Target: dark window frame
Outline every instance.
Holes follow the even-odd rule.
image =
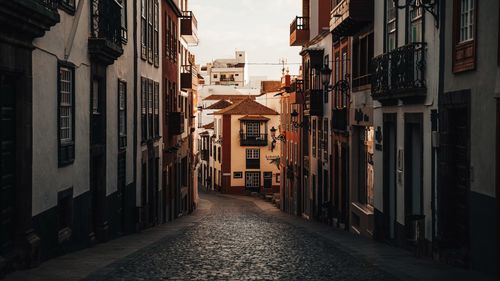
[[[128,125],[127,118],[127,82],[124,80],[118,79],[118,149],[125,149],[127,146],[127,123]],[[124,114],[123,121],[121,117],[121,116],[122,112]],[[122,94],[124,94],[123,99],[123,107],[122,104]],[[125,124],[122,124],[124,120]],[[121,130],[123,125],[123,131]],[[124,89],[124,92],[121,90]]]
[[[72,64],[67,62],[59,61],[57,68],[57,126],[58,156],[58,166],[61,167],[67,166],[73,164],[75,159],[75,94],[75,66]],[[72,91],[70,96],[71,100],[71,134],[71,142],[62,143],[61,138],[61,68],[65,68],[70,71],[72,80],[71,91]]]
[[[147,60],[147,37],[148,39],[147,32],[147,12],[148,10],[147,5],[148,1],[146,0],[141,0],[141,59],[143,60]]]
[[[153,31],[153,61],[155,67],[157,68],[159,67],[160,47],[159,43],[160,35],[159,33],[160,29],[159,25],[160,17],[160,11],[159,9],[160,5],[158,0],[153,0],[155,1],[153,15],[153,20],[154,24]]]
[[[128,40],[128,30],[127,11],[127,0],[120,0],[118,1],[120,4],[122,9],[121,10],[121,39],[123,44],[126,44]]]

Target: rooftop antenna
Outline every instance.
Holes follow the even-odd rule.
[[[285,69],[286,71],[285,67],[285,64],[287,64],[287,59],[285,58],[280,58],[280,62],[282,65],[282,75],[285,75]]]

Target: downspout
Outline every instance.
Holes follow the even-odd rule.
[[[137,36],[137,0],[133,0],[133,44],[134,54],[133,75],[133,79],[134,97],[133,101],[134,107],[133,130],[133,163],[134,167],[133,172],[133,183],[135,186],[135,191],[137,192],[137,142],[137,115],[138,111],[137,106],[137,89],[138,59]]]
[[[438,10],[439,20],[438,24],[439,30],[439,55],[438,78],[438,110],[434,110],[433,114],[431,114],[431,120],[433,132],[432,133],[432,146],[433,150],[432,157],[432,197],[432,240],[432,244],[436,246],[435,242],[438,237],[438,193],[437,189],[438,183],[438,160],[439,138],[439,111],[440,97],[444,92],[444,71],[445,41],[445,28],[446,10],[445,1],[441,0],[438,5]]]

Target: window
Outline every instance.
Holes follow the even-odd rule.
[[[154,15],[154,28],[153,45],[154,51],[153,49],[154,55],[154,65],[155,67],[159,67],[159,5],[158,0],[155,0]]]
[[[328,162],[328,139],[329,141],[328,134],[328,120],[326,117],[323,122],[323,160],[324,162]]]
[[[260,123],[258,122],[246,122],[246,131],[247,137],[258,137],[260,134]]]
[[[153,96],[154,98],[153,81],[151,80],[147,80],[147,110],[148,134],[147,132],[148,139],[152,139],[153,135],[153,103],[154,105]]]
[[[160,136],[159,113],[159,94],[160,88],[159,83],[155,82],[154,81],[154,86],[153,105],[153,110],[154,118],[153,123],[154,121],[153,131],[154,137],[158,138]]]
[[[418,0],[417,3],[417,7],[413,8],[410,8],[409,13],[410,11],[410,23],[409,28],[410,26],[409,35],[409,42],[411,43],[415,43],[422,42],[423,40],[423,9],[420,5]]]
[[[324,103],[328,103],[329,101],[329,92],[330,91],[326,90],[324,92]],[[324,65],[330,65],[329,60],[329,55],[325,55],[324,60]],[[329,85],[330,83],[331,77],[329,77]]]
[[[215,73],[213,76],[214,79],[217,79],[218,77],[217,73],[216,75]]]
[[[242,172],[233,172],[233,178],[238,179],[242,178]]]
[[[258,149],[246,149],[246,159],[260,159],[260,150]]]
[[[152,43],[153,35],[153,0],[147,0],[147,5],[148,3],[147,10],[147,43],[147,58],[149,63],[153,63],[153,41]]]
[[[249,169],[259,169],[260,167],[260,150],[258,149],[246,149],[246,168]]]
[[[58,155],[59,167],[73,163],[75,150],[74,143],[75,108],[74,109],[75,86],[74,88],[75,71],[73,66],[60,62],[58,69],[58,116],[58,141],[59,139],[58,148]]]
[[[477,15],[476,0],[454,0],[453,3],[453,55],[453,72],[456,73],[475,69],[476,61],[476,46],[477,42],[475,34]]]
[[[141,58],[144,60],[148,59],[147,58],[147,42],[147,16],[147,12],[146,1],[148,0],[141,0]]]
[[[316,157],[316,119],[314,119],[312,123],[312,156],[315,157]]]
[[[125,81],[119,79],[118,84],[118,130],[119,148],[125,148],[127,145],[127,111],[126,113],[127,107],[127,85]]]
[[[75,13],[75,0],[60,0],[59,5],[60,8],[68,13],[72,15]]]
[[[245,175],[245,187],[254,189],[255,188],[259,188],[260,186],[260,172],[246,172]]]
[[[397,45],[397,9],[393,0],[386,0],[386,5],[387,9],[386,14],[386,33],[387,31],[386,40],[386,52],[389,52],[395,49]]]
[[[159,83],[158,83],[146,78],[141,78],[141,117],[142,139],[143,142],[154,138],[159,136]]]
[[[474,35],[474,0],[460,0],[460,30],[459,43],[465,42],[473,39]]]
[[[353,88],[368,85],[370,85],[370,64],[373,57],[374,47],[374,33],[372,32],[354,40],[353,45],[353,51],[352,74],[352,84]]]
[[[146,141],[147,139],[147,88],[147,81],[145,78],[141,78],[141,121],[142,137],[142,141]]]
[[[118,2],[121,7],[121,38],[123,43],[126,43],[128,38],[127,29],[127,0],[119,0],[119,2]]]

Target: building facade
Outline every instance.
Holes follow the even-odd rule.
[[[214,166],[215,170],[213,179],[217,188],[226,193],[245,194],[246,192],[279,193],[279,160],[280,142],[272,138],[271,134],[279,125],[279,113],[249,98],[247,98],[214,113],[214,155]]]
[[[241,87],[245,87],[248,82],[247,57],[245,51],[235,51],[235,58],[229,59],[217,59],[212,62],[207,64],[206,68],[209,84],[210,85],[220,85]]]
[[[2,224],[0,228],[0,274],[20,268],[31,267],[52,257],[89,246],[166,221],[176,212],[164,210],[176,204],[182,205],[181,198],[168,202],[164,187],[170,179],[177,185],[178,178],[162,177],[164,137],[170,141],[172,133],[164,129],[170,120],[162,114],[167,106],[168,86],[163,87],[164,77],[173,81],[180,90],[180,72],[175,63],[164,63],[164,22],[164,16],[171,18],[170,31],[177,35],[183,4],[172,1],[146,0],[137,1],[75,0],[54,1],[40,0],[19,1],[0,1],[0,56],[7,59],[0,60],[0,78],[2,118],[1,129],[2,163],[17,163],[8,167],[3,165],[1,169],[0,210]],[[183,108],[186,113],[185,127],[191,127],[192,104],[187,93]],[[192,210],[197,194],[192,190],[188,190],[185,210]],[[184,156],[191,157],[192,142],[186,134]],[[190,89],[198,87],[194,83]]]

